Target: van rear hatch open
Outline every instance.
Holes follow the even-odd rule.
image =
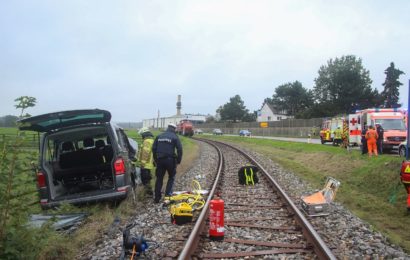
[[[75,110],[59,112],[45,114],[24,119],[18,121],[19,129],[22,130],[27,130],[41,132],[49,132],[54,130],[72,126],[85,124],[96,123],[103,123],[110,122],[111,118],[111,113],[105,110],[96,109],[91,110]]]
[[[117,190],[118,186],[122,187],[127,185],[117,180],[124,176],[117,176],[114,166],[115,162],[120,158],[116,152],[119,148],[118,138],[110,123],[111,115],[108,111],[98,109],[72,110],[45,114],[20,120],[19,125],[20,130],[29,130],[43,133],[41,137],[37,179],[42,209],[57,206],[62,202],[72,203],[76,204],[102,200],[124,198],[127,194],[126,190]]]

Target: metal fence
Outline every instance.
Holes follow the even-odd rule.
[[[26,133],[22,133],[22,142],[21,144],[23,148],[35,148],[39,146],[39,136],[38,134],[30,133],[31,134]],[[0,134],[0,143],[12,143],[17,138],[17,134]]]
[[[195,128],[200,128],[205,132],[212,133],[213,129],[217,128],[221,129],[223,133],[228,134],[238,134],[241,129],[246,129],[252,132],[252,135],[265,136],[278,136],[301,137],[306,137],[310,135],[313,138],[318,136],[323,119],[324,118],[315,118],[311,119],[287,119],[279,121],[271,122],[267,122],[267,127],[261,127],[260,122],[240,122],[236,123],[232,122],[223,122],[207,123],[199,124],[195,125]]]

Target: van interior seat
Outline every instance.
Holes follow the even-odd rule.
[[[83,145],[84,149],[87,149],[94,148],[94,139],[92,138],[87,138],[83,140]]]
[[[103,149],[105,147],[105,143],[104,140],[97,140],[95,143],[95,147],[98,149]]]
[[[65,141],[67,142],[63,142],[62,147],[62,152],[66,153],[67,152],[71,152],[75,150],[74,145],[71,141]]]
[[[65,178],[80,177],[87,175],[95,175],[98,177],[105,172],[108,172],[112,169],[109,163],[107,164],[99,150],[95,148],[91,149],[80,150],[72,152],[64,153],[60,155],[59,168],[61,169],[54,169],[55,178],[58,180]]]

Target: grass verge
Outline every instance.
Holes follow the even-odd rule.
[[[25,245],[36,244],[35,248],[31,248],[25,247],[27,252],[20,252],[21,256],[26,255],[28,259],[77,259],[94,249],[96,244],[104,235],[112,229],[114,220],[119,219],[122,224],[126,222],[130,217],[136,214],[137,208],[130,197],[118,204],[107,202],[80,206],[78,207],[66,204],[55,210],[42,211],[38,202],[34,173],[28,166],[16,172],[16,178],[33,179],[33,182],[29,181],[27,185],[21,185],[15,188],[20,188],[30,192],[26,196],[21,198],[25,203],[32,202],[25,209],[25,215],[45,213],[59,214],[85,212],[89,214],[79,229],[72,234],[67,235],[56,232],[49,226],[42,227],[41,229],[30,229],[28,233],[20,234],[18,229],[15,236],[20,239],[11,241],[9,245],[26,241]],[[184,153],[183,159],[177,170],[179,174],[184,172],[191,167],[198,154],[198,146],[192,139],[181,137],[181,141],[183,145]],[[29,147],[25,147],[18,156],[19,160],[29,163],[29,158],[37,158],[37,146],[35,142],[31,142]],[[0,128],[0,141],[8,140],[17,134],[17,128]],[[142,138],[135,131],[127,131],[127,135],[140,143]],[[144,200],[145,196],[137,196],[137,200]],[[140,195],[141,189],[137,189],[137,195]],[[155,171],[153,171],[154,180],[155,182]],[[12,250],[11,247],[6,250]]]

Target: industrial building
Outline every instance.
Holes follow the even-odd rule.
[[[190,120],[193,124],[200,124],[205,122],[206,121],[206,117],[205,115],[195,114],[182,114],[181,111],[182,104],[181,99],[181,95],[178,95],[177,99],[176,108],[176,115],[175,115],[168,117],[160,117],[159,114],[156,118],[146,119],[143,120],[143,127],[146,127],[160,129],[165,129],[170,123],[177,124],[181,121],[181,120],[186,119]]]

